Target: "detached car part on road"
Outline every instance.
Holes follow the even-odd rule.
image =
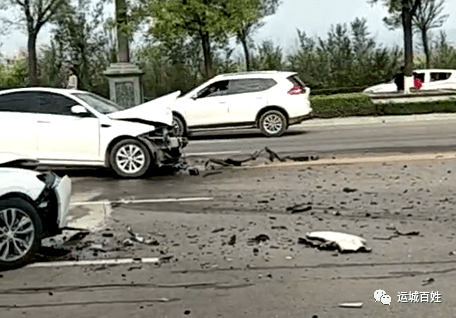
[[[187,144],[186,138],[172,137],[172,106],[180,92],[176,92],[135,107],[126,109],[109,100],[91,93],[75,90],[44,88],[25,88],[0,91],[0,134],[9,138],[0,138],[0,152],[17,153],[17,159],[34,157],[38,159],[40,165],[53,166],[96,166],[112,168],[119,176],[133,178],[142,176],[152,167],[159,167],[167,165],[177,166],[182,163],[182,150]]]
[[[264,135],[270,137],[280,137],[290,125],[298,124],[312,116],[312,110],[309,99],[310,89],[299,78],[295,72],[264,71],[266,72],[250,72],[218,75],[175,101],[173,109],[173,126],[178,135],[185,135],[192,132],[207,130],[243,128],[259,128]]]
[[[66,226],[71,192],[71,181],[67,176],[60,178],[52,172],[46,172],[42,173],[25,169],[0,167],[0,269],[8,269],[22,266],[29,262],[40,247],[42,239],[60,234],[62,230]]]

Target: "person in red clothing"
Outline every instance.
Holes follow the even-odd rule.
[[[414,79],[414,87],[416,90],[420,90],[422,86],[422,82],[420,78],[419,78],[417,73],[415,72],[413,73]]]

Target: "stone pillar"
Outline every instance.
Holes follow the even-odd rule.
[[[143,103],[143,94],[141,82],[141,75],[144,74],[135,64],[130,63],[128,36],[121,26],[125,26],[127,22],[127,11],[126,0],[115,0],[116,10],[116,14],[117,28],[116,28],[118,48],[118,63],[111,64],[109,68],[103,74],[108,77],[110,92],[110,99],[120,105],[129,108]]]

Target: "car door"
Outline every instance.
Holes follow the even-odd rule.
[[[36,92],[25,92],[20,92],[8,93],[0,95],[0,152],[12,152],[27,157],[36,158],[37,152],[36,129],[36,111],[39,105],[38,96]]]
[[[228,122],[227,113],[228,115],[228,110],[226,102],[226,96],[228,92],[228,88],[229,80],[222,80],[210,84],[199,91],[192,98],[188,99],[188,103],[185,108],[185,113],[187,121],[190,127],[216,126]]]
[[[228,106],[228,117],[231,123],[241,124],[244,123],[253,123],[259,110],[268,104],[268,100],[265,91],[277,83],[271,79],[251,78],[253,79],[242,79],[230,80],[229,87],[229,91],[226,97],[226,102]]]
[[[87,114],[73,114],[70,107],[81,104],[71,98],[61,94],[50,92],[40,92],[40,109],[37,118],[37,140],[38,156],[41,161],[67,161],[80,162],[83,164],[88,161],[102,161],[100,154],[100,130],[99,119],[89,111]]]

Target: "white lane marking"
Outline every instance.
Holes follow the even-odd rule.
[[[193,198],[178,198],[156,199],[124,199],[113,201],[106,200],[100,201],[87,201],[73,202],[70,204],[71,206],[90,205],[106,204],[115,203],[129,204],[148,203],[163,203],[180,202],[203,201],[209,201],[215,199],[212,197],[197,197]]]
[[[157,258],[147,258],[135,259],[130,258],[126,259],[114,259],[92,260],[68,261],[46,262],[42,262],[30,264],[25,267],[32,268],[40,268],[59,267],[82,266],[107,265],[116,265],[150,263],[159,263],[161,259]]]
[[[241,151],[223,151],[219,152],[210,152],[192,153],[186,153],[186,156],[200,156],[213,155],[230,154],[241,153]]]

